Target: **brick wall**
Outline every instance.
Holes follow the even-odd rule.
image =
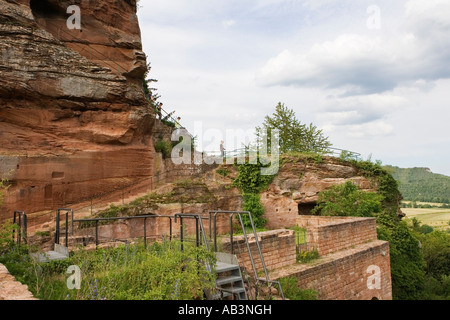
[[[295,236],[294,231],[283,229],[281,230],[274,230],[258,233],[258,239],[266,267],[269,270],[285,267],[296,263],[296,255]],[[247,247],[243,236],[234,236],[233,241],[234,253],[238,258],[242,266],[246,268],[248,272],[253,272],[253,269]],[[263,271],[263,265],[258,250],[254,235],[248,235],[250,249],[257,271]],[[230,253],[231,251],[230,239],[229,238],[222,240],[221,251]]]
[[[313,216],[297,216],[297,225],[307,230],[307,239],[309,248],[313,247],[318,250],[321,256],[353,247],[357,245],[377,240],[376,223],[375,218],[341,217]]]
[[[370,300],[374,299],[385,300],[391,300],[392,296],[390,267],[389,246],[388,242],[378,240],[365,244],[361,245],[357,248],[334,253],[326,257],[325,261],[321,261],[314,265],[303,264],[299,264],[290,268],[271,275],[271,279],[275,280],[287,276],[295,276],[298,280],[298,286],[303,289],[312,289],[318,292],[318,300]]]

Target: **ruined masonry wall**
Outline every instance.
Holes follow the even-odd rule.
[[[303,289],[313,289],[319,293],[318,300],[370,300],[374,299],[383,300],[392,300],[392,289],[390,269],[389,244],[386,242],[378,240],[369,244],[361,245],[363,247],[356,250],[348,250],[338,253],[332,254],[329,261],[310,267],[296,270],[291,270],[289,276],[295,276],[298,280],[298,286]],[[379,272],[376,275],[371,267],[377,267]]]
[[[0,263],[0,300],[36,300],[28,289],[27,285],[24,285],[19,282],[12,276],[4,265]]]
[[[275,230],[258,233],[258,238],[266,267],[269,270],[282,268],[296,263],[296,252],[295,235],[293,230],[281,229],[283,230]],[[248,272],[253,272],[250,256],[243,236],[235,236],[233,239],[234,252],[242,265],[246,268]],[[257,245],[253,235],[249,235],[249,244],[255,266],[258,272],[264,270],[257,248]],[[230,240],[228,239],[222,242],[221,252],[231,252]]]
[[[375,218],[336,217],[306,216],[299,216],[297,219],[297,225],[307,230],[307,237],[308,247],[316,249],[320,256],[326,255],[335,252],[351,248],[355,246],[377,240],[376,223]]]

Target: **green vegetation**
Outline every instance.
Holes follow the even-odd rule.
[[[424,286],[422,294],[422,299],[431,300],[450,300],[450,234],[446,232],[435,230],[431,231],[429,226],[423,225],[416,219],[412,219],[409,226],[415,236],[420,240],[425,268]]]
[[[260,126],[256,128],[257,143],[262,144],[267,137],[268,150],[270,149],[271,143],[271,132],[274,128],[279,130],[279,152],[284,153],[292,151],[303,152],[311,152],[320,153],[326,151],[332,144],[328,141],[328,137],[323,136],[323,131],[318,129],[311,122],[309,125],[303,124],[296,118],[295,112],[279,102],[272,116],[266,116],[261,128]]]
[[[393,298],[399,300],[420,299],[423,295],[425,275],[423,255],[417,238],[408,227],[405,221],[401,221],[397,214],[399,208],[401,196],[397,182],[387,170],[381,166],[380,162],[350,160],[354,165],[361,170],[362,174],[376,186],[378,196],[369,193],[368,198],[360,199],[359,192],[349,185],[322,192],[318,197],[326,202],[320,204],[327,214],[332,215],[349,214],[353,209],[357,213],[375,217],[377,221],[378,239],[388,241],[390,245],[391,271],[393,294]],[[361,208],[353,207],[362,202]],[[347,200],[347,195],[352,195]]]
[[[4,178],[3,178],[1,179],[0,180],[0,206],[3,205],[3,196],[4,198],[3,192],[7,190],[8,188],[8,180]]]
[[[161,139],[157,141],[155,145],[155,151],[157,152],[161,152],[163,156],[163,158],[170,158],[172,150],[172,144],[171,142],[166,140]]]
[[[184,243],[184,250],[180,251],[180,243],[176,241],[158,243],[145,247],[141,244],[125,245],[115,248],[87,251],[83,248],[71,253],[68,259],[61,261],[53,261],[46,263],[37,263],[31,259],[26,246],[20,246],[11,242],[11,227],[2,228],[0,244],[0,263],[4,264],[15,278],[22,283],[27,284],[34,296],[42,300],[191,300],[204,298],[204,290],[209,290],[215,288],[215,273],[207,270],[205,263],[215,266],[215,255],[203,247],[197,247],[189,243]],[[67,286],[68,275],[66,270],[72,265],[78,266],[81,271],[81,288],[77,290],[70,290]]]
[[[312,211],[312,213],[320,213],[320,215],[331,216],[347,216],[372,217],[381,212],[381,202],[383,198],[379,193],[360,191],[356,185],[349,180],[345,183],[331,188],[320,193],[317,206]]]
[[[302,250],[297,253],[297,259],[296,257],[297,262],[302,263],[308,263],[317,259],[321,257],[316,249],[313,250]]]
[[[284,277],[279,280],[284,292],[285,297],[291,300],[318,300],[318,295],[317,291],[310,289],[303,290],[298,287],[298,279],[293,276],[288,277]]]
[[[450,209],[440,208],[402,208],[402,212],[406,215],[406,219],[416,220],[425,225],[428,225],[434,229],[444,231],[450,232]]]
[[[444,175],[432,173],[426,168],[411,168],[405,169],[392,166],[386,166],[385,168],[391,172],[393,177],[399,182],[399,188],[405,200],[441,203],[445,203],[450,204],[450,177]]]
[[[238,173],[236,177],[233,181],[233,185],[239,189],[243,197],[243,210],[251,212],[254,224],[256,228],[263,228],[267,220],[263,218],[265,211],[260,199],[260,192],[266,189],[275,176],[268,175],[262,175],[261,170],[264,166],[259,161],[255,164],[251,164],[247,162],[239,165],[238,169]],[[251,225],[248,216],[244,215],[242,218],[245,227],[250,227]]]
[[[216,172],[220,175],[224,177],[227,177],[230,172],[229,171],[226,167],[221,167],[217,169]]]

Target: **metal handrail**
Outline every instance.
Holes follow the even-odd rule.
[[[77,222],[95,222],[95,239],[96,247],[97,247],[99,243],[98,238],[99,238],[98,233],[98,222],[101,221],[125,220],[138,219],[144,219],[144,244],[145,248],[147,246],[146,227],[146,219],[149,218],[169,218],[169,240],[172,240],[173,233],[172,232],[172,220],[173,216],[165,215],[145,215],[143,216],[137,216],[115,217],[92,218],[88,219],[76,219],[72,221]]]
[[[256,230],[253,221],[252,216],[250,211],[237,211],[216,210],[209,211],[210,229],[210,238],[212,235],[212,230],[214,231],[214,249],[217,253],[217,214],[230,214],[230,240],[231,252],[233,255],[233,227],[232,220],[234,215],[237,215],[243,231],[244,237],[249,255],[253,270],[257,281],[264,281],[270,284],[274,283],[278,285],[283,300],[285,299],[281,284],[279,281],[274,280],[270,280],[268,274],[266,265],[264,259]],[[244,224],[243,225],[242,214],[247,214],[249,217],[259,254],[264,271],[265,275],[265,279],[259,278],[258,276],[256,267],[253,258]],[[213,213],[213,230],[211,227],[211,216]]]
[[[243,231],[246,244],[254,273],[255,273],[255,278],[258,278],[256,267],[253,258],[250,248],[246,232],[245,227],[242,220],[242,214],[247,214],[249,217],[252,226],[252,230],[254,234],[256,243],[265,274],[266,279],[269,280],[267,270],[260,245],[255,227],[253,221],[251,213],[248,211],[234,211],[218,210],[214,210],[209,212],[210,220],[210,225],[211,223],[211,215],[214,214],[213,219],[214,243],[214,249],[217,253],[217,214],[230,214],[230,239],[231,253],[233,254],[234,250],[233,245],[233,226],[232,222],[234,214],[238,216]],[[211,231],[211,225],[210,226]]]
[[[65,245],[67,248],[68,244],[68,234],[69,220],[68,215],[70,211],[71,213],[72,233],[73,231],[73,214],[74,214],[72,209],[68,209],[60,208],[61,209],[57,209],[56,218],[55,243],[54,241],[55,244],[60,244],[60,216],[61,212],[65,212]]]
[[[206,248],[209,250],[209,246],[206,237],[206,232],[205,232],[203,224],[201,220],[205,219],[199,215],[201,214],[192,214],[180,213],[176,213],[175,215],[174,213],[175,223],[176,223],[178,217],[180,220],[180,231],[181,249],[183,250],[184,233],[183,230],[183,218],[188,218],[197,220],[196,221],[196,242],[197,248],[200,244],[199,231],[201,231]]]
[[[13,224],[16,224],[16,219],[18,222],[17,224],[19,228],[17,233],[17,244],[21,244],[22,238],[23,238],[25,245],[27,242],[27,216],[25,212],[23,211],[14,211]],[[13,241],[15,238],[15,229],[13,229]]]
[[[197,220],[196,221],[196,244],[198,248],[200,244],[199,231],[201,231],[203,238],[204,243],[207,251],[209,251],[209,246],[207,241],[206,234],[202,221],[203,217],[199,214],[176,213],[174,216],[175,218],[175,222],[177,222],[177,216],[180,220],[180,236],[181,248],[182,252],[184,250],[183,241],[184,241],[183,234],[183,218],[188,218]],[[212,268],[210,263],[206,261],[205,260],[205,265],[206,269],[210,272],[212,272],[213,268]]]

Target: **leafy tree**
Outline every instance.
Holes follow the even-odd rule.
[[[271,132],[274,128],[279,130],[279,149],[280,153],[285,153],[290,151],[303,152],[318,152],[318,153],[326,151],[331,145],[327,137],[324,136],[323,131],[319,129],[311,123],[310,125],[302,124],[296,117],[295,112],[279,102],[272,116],[266,116],[262,126],[256,128],[257,143],[260,145],[262,143],[267,139],[267,145],[271,146],[272,137]]]
[[[381,202],[383,198],[382,196],[374,192],[367,192],[359,190],[357,186],[349,180],[345,183],[340,185],[334,186],[327,190],[325,190],[319,194],[318,205],[311,211],[314,213],[319,213],[326,216],[348,216],[371,217],[381,212]]]
[[[377,188],[377,193],[360,191],[350,182],[334,187],[319,194],[319,203],[318,208],[313,210],[329,215],[360,216],[375,216],[377,220],[377,227],[378,239],[389,242],[390,250],[393,298],[398,300],[419,299],[423,298],[423,293],[425,277],[425,264],[417,237],[408,227],[405,223],[398,218],[397,213],[401,197],[396,182],[387,171],[382,168],[380,163],[373,163],[369,161],[362,161],[353,163],[362,171],[364,176],[376,182]]]
[[[427,273],[437,279],[444,275],[446,276],[450,276],[450,234],[440,231],[433,231],[433,232],[426,234],[421,239],[422,246],[423,250],[424,258],[427,265]]]
[[[393,177],[399,182],[399,188],[405,200],[444,203],[449,203],[450,199],[450,177],[444,175],[433,173],[427,168],[409,168],[405,169],[392,166],[386,166],[385,168],[391,172]]]

